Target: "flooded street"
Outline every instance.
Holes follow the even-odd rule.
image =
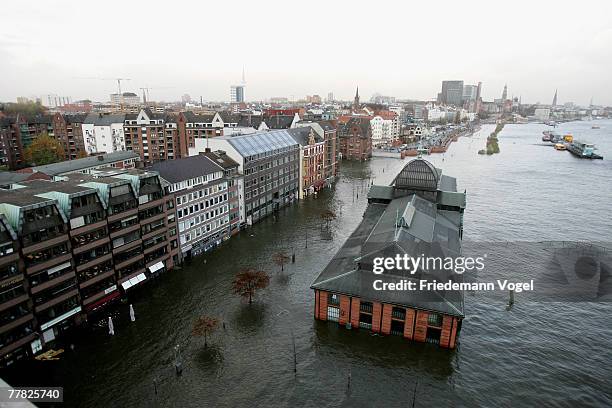
[[[367,163],[342,163],[340,182],[314,199],[306,199],[230,239],[219,249],[167,274],[131,296],[137,320],[130,323],[127,303],[115,311],[115,336],[109,336],[106,326],[89,328],[75,337],[75,351],[66,350],[59,361],[33,362],[26,367],[7,370],[2,378],[14,385],[26,385],[23,373],[30,371],[28,385],[63,385],[66,406],[164,407],[169,406],[409,406],[418,379],[416,406],[612,406],[610,351],[612,347],[612,305],[608,303],[548,303],[518,302],[509,313],[498,299],[479,293],[465,298],[466,315],[458,349],[451,351],[390,336],[382,337],[313,320],[314,297],[309,285],[361,220],[369,183],[388,184],[408,160],[377,158]],[[612,218],[608,215],[612,198],[612,121],[597,121],[601,129],[591,129],[592,121],[561,124],[558,133],[572,132],[575,137],[595,143],[605,160],[579,160],[567,152],[556,151],[540,141],[545,125],[507,125],[499,135],[500,155],[478,156],[494,126],[485,124],[480,132],[453,143],[446,154],[427,157],[447,174],[456,177],[459,190],[467,189],[464,241],[612,240]],[[252,306],[231,293],[231,281],[240,268],[250,266],[267,271],[271,276],[270,287],[258,293]],[[190,337],[193,320],[200,315],[215,316],[225,323],[209,339],[205,349],[203,339]],[[280,249],[296,255],[296,264],[289,263],[282,274],[271,258]],[[329,234],[321,231],[321,212],[331,209],[338,215]],[[174,345],[180,345],[183,374],[178,378],[174,372]],[[298,374],[294,374],[293,337],[296,347]]]

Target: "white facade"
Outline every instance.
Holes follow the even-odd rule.
[[[125,140],[123,126],[123,120],[119,123],[102,124],[88,123],[82,123],[82,130],[85,150],[88,155],[99,153],[109,153],[117,151],[125,151]]]
[[[536,108],[534,114],[536,118],[542,121],[546,121],[549,120],[550,116],[550,109],[548,108]]]

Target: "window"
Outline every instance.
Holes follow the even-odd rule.
[[[330,293],[328,295],[328,304],[331,305],[339,305],[340,303],[340,299],[338,294]]]
[[[339,308],[337,307],[328,306],[327,320],[332,321],[338,322],[339,320]]]

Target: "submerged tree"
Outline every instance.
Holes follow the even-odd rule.
[[[284,270],[284,264],[289,263],[287,262],[291,259],[290,258],[286,253],[285,251],[280,251],[273,255],[273,260],[275,264],[281,267],[281,272],[285,271]]]
[[[321,215],[322,220],[325,222],[327,230],[328,228],[329,230],[330,222],[337,218],[336,213],[330,210],[325,210]]]
[[[233,292],[245,298],[248,298],[249,304],[251,304],[256,291],[265,288],[269,285],[270,277],[265,271],[259,271],[254,268],[245,268],[238,273],[234,279],[232,286],[233,288]]]
[[[64,156],[64,151],[60,142],[46,134],[41,134],[33,140],[31,144],[24,150],[24,159],[29,164],[39,166],[57,162],[63,160]]]
[[[213,317],[203,315],[197,318],[193,325],[192,334],[193,336],[204,337],[205,341],[205,347],[207,347],[207,339],[208,335],[215,331],[218,325],[218,319]]]

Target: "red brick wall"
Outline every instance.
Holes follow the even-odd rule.
[[[457,318],[453,317],[453,322],[452,329],[450,337],[449,348],[455,348],[456,344],[456,336],[457,328],[459,321]]]
[[[413,330],[414,322],[416,313],[414,309],[407,309],[406,312],[406,318],[404,330],[404,337],[412,340],[414,335]]]
[[[353,299],[352,297],[351,312],[351,325],[356,328],[359,327],[360,304],[360,299],[355,297]]]
[[[376,333],[380,332],[381,316],[382,308],[381,304],[377,302],[373,302],[372,324],[372,331]]]
[[[328,297],[328,293],[324,291],[319,291],[319,319],[325,321],[327,320],[327,311]]]
[[[349,321],[350,305],[350,298],[347,296],[341,295],[340,298],[340,309],[339,324],[342,325],[347,325],[345,324]]]
[[[314,314],[314,318],[317,319],[319,318],[319,291],[317,290],[315,290],[315,299]]]
[[[441,334],[440,339],[440,347],[444,347],[445,348],[449,347],[449,343],[451,335],[451,329],[453,321],[453,317],[445,315],[444,314],[443,318]]]
[[[381,332],[384,334],[390,334],[391,325],[392,307],[391,305],[387,304],[383,304],[382,315]]]
[[[427,330],[428,322],[428,312],[421,311],[417,311],[416,318],[416,324],[414,336],[415,341],[425,342]]]

